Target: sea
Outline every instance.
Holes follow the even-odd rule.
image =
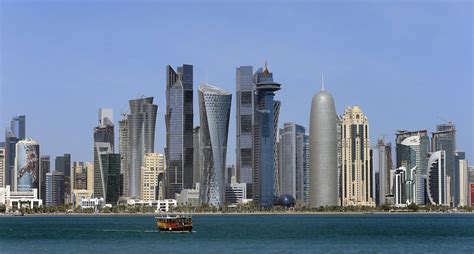
[[[154,216],[46,216],[0,217],[0,253],[174,253],[395,253],[474,253],[474,214],[324,214],[318,215],[288,214],[277,215],[193,215],[194,233],[177,233],[159,232],[155,226]]]

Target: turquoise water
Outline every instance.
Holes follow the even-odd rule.
[[[474,215],[446,214],[429,215],[421,214],[395,214],[375,215],[248,215],[194,216],[195,233],[161,233],[156,230],[153,216],[101,216],[17,217],[0,217],[0,253],[81,253],[85,252],[96,253],[143,253],[147,252],[162,253],[315,253],[320,252],[378,253],[382,252],[395,253],[417,252],[444,253],[474,253]]]

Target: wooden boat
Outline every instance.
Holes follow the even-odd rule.
[[[168,214],[156,217],[156,226],[158,227],[160,231],[179,232],[192,232],[193,225],[192,216],[188,215],[180,214]]]

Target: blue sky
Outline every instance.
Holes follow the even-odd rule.
[[[291,121],[308,127],[311,98],[320,88],[320,73],[324,72],[326,89],[334,95],[338,114],[342,114],[346,106],[359,105],[369,118],[371,142],[375,144],[377,138],[383,135],[393,143],[395,131],[401,129],[426,129],[433,131],[440,118],[453,121],[458,129],[458,150],[467,151],[469,160],[474,161],[473,132],[473,70],[472,66],[473,6],[469,1],[409,2],[288,2],[215,2],[193,3],[185,1],[171,2],[145,1],[46,1],[2,1],[1,2],[1,35],[0,110],[2,127],[7,125],[13,115],[27,114],[27,136],[39,140],[42,153],[54,156],[71,152],[73,160],[92,161],[92,130],[97,124],[97,111],[99,107],[113,108],[116,122],[128,106],[128,100],[141,95],[154,96],[159,108],[156,137],[156,151],[162,152],[165,142],[164,112],[165,108],[165,66],[169,64],[175,67],[184,63],[194,64],[195,99],[197,103],[197,88],[205,79],[206,68],[210,82],[235,94],[235,68],[240,65],[253,65],[256,70],[267,60],[275,80],[283,85],[276,97],[282,101],[280,124]],[[235,162],[235,108],[233,106],[229,134],[228,163]],[[194,123],[199,126],[198,108],[196,102]]]

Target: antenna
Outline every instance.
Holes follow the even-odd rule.
[[[321,91],[322,91],[326,90],[324,88],[324,75],[325,74],[321,73]]]

